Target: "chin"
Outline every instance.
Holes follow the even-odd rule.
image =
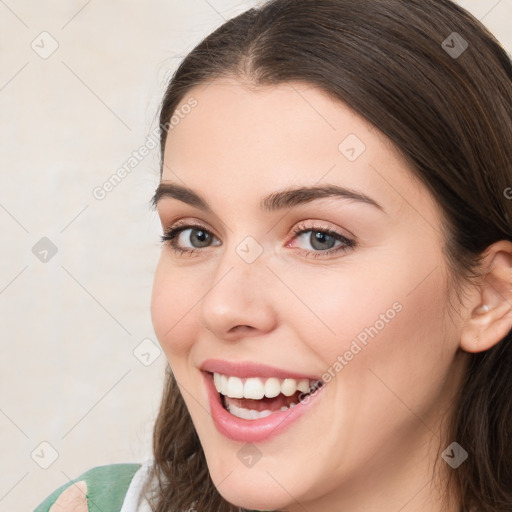
[[[297,473],[298,460],[291,463],[282,460],[282,465],[269,464],[264,457],[252,467],[242,466],[238,458],[238,449],[219,452],[218,446],[205,446],[204,451],[210,475],[215,486],[223,498],[233,505],[250,510],[267,511],[285,510],[288,506],[302,500],[309,484],[306,479],[300,479],[301,473]],[[311,475],[306,472],[309,480]],[[278,462],[275,458],[274,462]]]
[[[217,489],[224,499],[235,506],[242,507],[249,510],[270,511],[283,510],[290,505],[291,498],[289,494],[283,489],[267,474],[262,474],[260,472],[238,478],[232,474],[224,481],[220,480]],[[216,478],[214,481],[217,485]]]

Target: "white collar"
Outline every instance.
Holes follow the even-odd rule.
[[[150,470],[153,464],[153,460],[146,460],[133,476],[133,477],[124,499],[120,512],[153,512],[148,502],[142,494],[142,491],[144,486],[148,480]]]

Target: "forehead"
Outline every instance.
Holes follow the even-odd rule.
[[[178,177],[195,189],[203,190],[211,186],[230,194],[265,195],[278,188],[300,185],[312,185],[326,181],[344,186],[356,187],[381,198],[380,203],[398,208],[401,196],[406,199],[410,194],[425,194],[427,190],[415,180],[407,163],[387,138],[345,104],[313,85],[301,82],[291,82],[270,86],[255,86],[228,77],[196,86],[189,91],[175,111],[183,110],[178,123],[171,127],[166,141],[162,180],[174,180]],[[195,105],[192,109],[182,109],[192,98]],[[410,197],[410,201],[417,202],[417,197]]]
[[[343,103],[331,97],[319,88],[305,82],[290,82],[269,86],[260,86],[230,78],[224,78],[193,87],[175,110],[179,113],[191,98],[195,99],[197,106],[187,114],[181,115],[179,125],[171,128],[168,138],[172,146],[172,140],[188,135],[188,130],[193,131],[195,136],[209,134],[208,140],[215,138],[217,143],[233,144],[237,142],[244,142],[244,146],[256,146],[279,137],[279,142],[288,146],[295,146],[302,140],[324,139],[326,148],[329,142],[334,142],[347,129],[358,131],[363,138],[368,131],[376,131]],[[325,135],[332,135],[326,141]]]

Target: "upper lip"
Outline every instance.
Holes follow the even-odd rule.
[[[315,381],[321,379],[310,374],[301,373],[264,364],[246,361],[229,361],[217,359],[207,359],[199,366],[202,371],[213,373],[214,372],[229,376],[233,376],[241,378],[258,377],[268,378],[273,377],[280,379],[290,378],[299,379],[307,379]]]

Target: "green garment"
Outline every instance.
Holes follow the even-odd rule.
[[[127,491],[134,475],[141,466],[141,464],[112,464],[110,465],[98,466],[87,471],[72,481],[59,488],[44,500],[33,512],[48,512],[51,507],[65,490],[73,484],[81,481],[85,481],[87,486],[87,499],[89,512],[120,512]]]

